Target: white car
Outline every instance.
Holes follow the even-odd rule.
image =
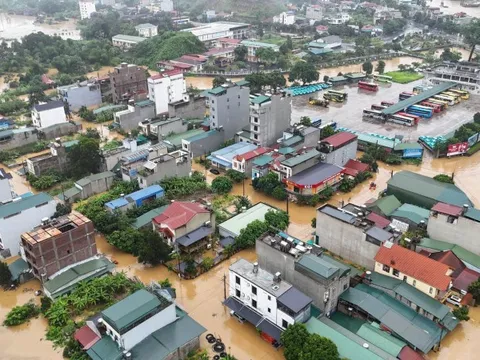
[[[447,302],[456,306],[460,306],[461,304],[461,298],[455,295],[452,295],[446,299]]]

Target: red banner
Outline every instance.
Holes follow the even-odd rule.
[[[462,154],[468,151],[469,146],[468,142],[461,142],[463,143],[459,143],[448,145],[447,154],[447,156],[452,156]]]

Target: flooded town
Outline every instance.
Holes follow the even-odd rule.
[[[0,3],[0,322],[0,359],[145,360],[341,360],[430,360],[477,359],[475,341],[480,335],[480,247],[476,239],[480,228],[480,53],[480,3],[476,1],[337,1],[286,2],[281,0],[260,0],[255,4],[200,0],[65,0],[61,2],[14,0]]]

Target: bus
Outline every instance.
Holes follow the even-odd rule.
[[[468,91],[456,89],[450,89],[447,91],[454,93],[456,93],[460,95],[462,99],[467,100],[469,99],[470,95]]]
[[[447,91],[443,92],[442,91],[441,95],[452,97],[454,99],[455,103],[459,103],[461,100],[461,96],[458,94]]]
[[[406,126],[414,126],[415,124],[415,122],[413,118],[400,115],[398,113],[393,115],[389,118],[389,121]]]
[[[344,102],[347,98],[348,95],[346,93],[338,91],[332,90],[328,90],[323,96],[324,99],[327,100],[337,102]]]
[[[390,83],[392,82],[392,78],[391,76],[383,75],[373,75],[373,79],[376,81],[383,83]]]
[[[434,95],[433,98],[436,99],[446,102],[449,106],[451,106],[455,105],[455,100],[450,97],[442,95]]]
[[[362,89],[369,91],[378,91],[378,84],[364,81],[360,81],[358,82],[358,86],[361,90]]]
[[[406,92],[402,92],[401,94],[400,92],[399,99],[401,101],[407,99],[415,95],[414,93]]]
[[[431,118],[433,114],[433,109],[423,106],[416,105],[412,105],[407,108],[407,113],[419,116],[423,118]]]
[[[442,111],[448,108],[448,103],[444,101],[438,99],[432,98],[430,98],[426,100],[430,103],[439,104],[441,106],[442,110]]]
[[[437,104],[426,101],[424,101],[419,104],[422,106],[423,106],[427,107],[432,108],[435,113],[438,113],[442,111],[442,108],[440,104]]]
[[[415,115],[410,114],[403,112],[398,112],[397,115],[403,116],[408,118],[412,118],[414,120],[414,124],[417,125],[419,123],[420,119],[420,117]]]
[[[390,107],[388,106],[393,106],[395,103],[394,102],[386,101],[381,101],[381,105],[383,106]]]
[[[380,111],[387,108],[387,106],[372,104],[371,107],[372,110],[378,110]]]
[[[369,118],[377,120],[383,120],[383,115],[381,111],[365,109],[363,111],[363,117],[365,118]]]

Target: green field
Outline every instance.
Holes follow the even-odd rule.
[[[405,84],[421,79],[425,76],[424,75],[420,73],[408,71],[393,71],[383,74],[389,76],[393,77],[392,78],[392,81],[396,83]]]

